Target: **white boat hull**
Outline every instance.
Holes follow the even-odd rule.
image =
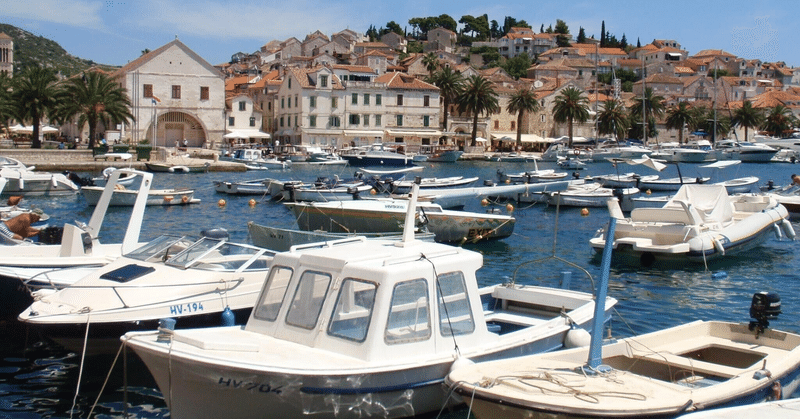
[[[147,206],[187,205],[200,202],[200,200],[193,198],[194,190],[186,189],[165,189],[155,190],[151,189],[148,194],[146,201]],[[108,205],[113,206],[133,206],[137,197],[137,191],[133,190],[115,190]],[[89,206],[93,206],[97,205],[104,188],[98,187],[84,186],[81,190]]]

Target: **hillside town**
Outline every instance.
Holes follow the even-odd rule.
[[[646,45],[626,48],[600,46],[602,41],[585,37],[580,44],[568,36],[568,46],[559,47],[558,33],[537,33],[528,27],[513,27],[503,36],[489,42],[475,42],[470,49],[458,45],[456,32],[439,27],[424,33],[423,52],[407,53],[408,40],[394,31],[374,40],[349,28],[330,35],[317,31],[304,37],[270,41],[251,54],[235,53],[227,64],[211,65],[178,38],[135,59],[109,75],[128,91],[134,122],[99,128],[95,140],[108,137],[124,143],[169,146],[177,144],[214,149],[239,143],[291,144],[336,149],[379,142],[398,143],[412,151],[426,145],[449,144],[470,152],[507,150],[518,147],[538,152],[555,139],[570,135],[575,137],[640,138],[649,143],[682,142],[713,135],[751,141],[763,132],[745,125],[729,123],[735,111],[747,103],[766,112],[778,106],[786,116],[800,117],[800,69],[751,57],[738,57],[721,49],[707,49],[693,53],[682,48],[679,40],[657,39]],[[469,110],[459,106],[456,98],[443,96],[434,76],[445,67],[460,75],[462,80],[476,75],[490,82],[498,104],[475,118]],[[644,122],[630,123],[629,130],[598,130],[598,121],[611,100],[631,110],[647,92],[662,103],[650,122],[646,133],[641,133]],[[553,107],[565,89],[578,89],[590,117],[567,124],[557,122]],[[523,76],[515,79],[501,67],[487,68],[476,48],[495,50],[506,60],[524,55],[536,58]],[[666,111],[683,103],[708,113],[699,123],[669,124]],[[516,91],[531,90],[538,104],[533,112],[509,112],[509,104]],[[0,71],[13,72],[13,39],[0,33]],[[69,138],[88,138],[88,126],[61,125],[60,134]],[[783,138],[793,134],[790,126],[786,130],[765,134]],[[620,75],[633,75],[625,90]]]

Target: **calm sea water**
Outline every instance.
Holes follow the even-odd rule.
[[[764,245],[732,260],[706,267],[701,264],[646,269],[612,267],[609,295],[619,299],[613,325],[614,336],[621,337],[648,332],[696,320],[748,321],[749,307],[753,293],[760,291],[777,291],[782,299],[783,315],[771,326],[800,333],[800,276],[800,258],[796,257],[797,243],[785,240],[779,241],[771,236]],[[80,354],[68,352],[13,323],[0,324],[0,418],[52,418],[87,417],[95,404],[92,417],[122,417],[124,402],[128,401],[130,417],[157,418],[170,416],[162,397],[146,369],[133,354],[119,358],[112,369],[116,357],[95,357],[82,362]],[[517,222],[514,235],[502,241],[474,245],[470,248],[483,254],[485,266],[477,273],[481,286],[512,280],[516,268],[525,261],[538,261],[521,266],[514,279],[519,283],[557,285],[562,271],[573,270],[572,288],[591,292],[590,281],[557,259],[561,258],[578,264],[599,279],[599,259],[593,256],[588,239],[609,220],[605,208],[590,208],[589,216],[582,216],[579,208],[556,208],[539,204],[515,208]],[[193,187],[201,204],[183,207],[147,208],[141,238],[147,240],[165,232],[195,234],[203,229],[221,227],[227,228],[233,241],[249,242],[246,225],[247,221],[283,227],[296,225],[290,212],[280,204],[261,197],[253,197],[258,203],[253,207],[247,204],[250,198],[215,194],[212,181],[255,179],[268,176],[284,179],[313,180],[318,176],[353,176],[354,168],[296,165],[289,170],[238,173],[178,174],[155,174],[154,188]],[[779,185],[787,183],[791,174],[800,171],[800,166],[788,164],[743,164],[734,168],[715,172],[692,165],[681,165],[683,176],[711,176],[718,180],[753,175],[761,178],[760,184],[772,179]],[[531,166],[521,163],[462,162],[455,164],[429,164],[421,176],[478,176],[482,179],[496,179],[496,171],[519,172]],[[92,210],[79,195],[68,197],[27,199],[27,204],[40,207],[52,216],[50,223],[58,225],[75,220],[88,221]],[[119,242],[124,234],[128,209],[111,209],[101,232],[104,242]],[[618,170],[607,163],[598,163],[581,172],[582,176],[612,173]],[[620,172],[637,171],[641,174],[652,174],[647,168],[618,167]],[[485,211],[477,201],[468,203],[467,210]],[[661,176],[670,177],[678,175],[671,165]],[[452,418],[465,416],[465,411],[448,414]],[[228,201],[224,207],[217,204],[220,198]],[[800,223],[794,223],[794,229],[800,231]]]

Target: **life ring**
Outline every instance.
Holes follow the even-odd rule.
[[[580,151],[579,149],[575,149],[573,152],[573,155],[578,156],[580,155]]]
[[[181,199],[182,203],[185,204],[190,201],[189,200],[189,199],[188,195],[183,195]]]

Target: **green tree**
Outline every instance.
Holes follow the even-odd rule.
[[[85,124],[89,124],[89,148],[93,148],[99,121],[103,122],[107,127],[134,119],[130,109],[131,105],[127,95],[126,90],[105,73],[98,71],[87,71],[80,77],[69,78],[62,86],[58,94],[59,103],[55,110],[55,115],[63,121],[78,118],[77,124],[80,130]]]
[[[747,100],[743,102],[742,107],[735,110],[731,119],[732,125],[736,127],[744,127],[745,133],[745,141],[747,141],[749,127],[754,129],[760,126],[765,119],[761,110],[753,107],[751,101]]]
[[[491,81],[479,75],[473,75],[466,79],[464,87],[456,101],[460,112],[470,114],[473,118],[473,124],[471,146],[476,146],[478,116],[484,112],[488,115],[499,111],[498,96]]]
[[[57,78],[55,72],[51,69],[37,66],[27,67],[20,76],[14,78],[14,89],[12,95],[12,100],[15,105],[15,118],[24,123],[29,121],[33,124],[32,141],[31,148],[41,148],[41,142],[39,138],[41,119],[50,116],[57,103]]]
[[[598,133],[602,135],[612,135],[618,142],[620,139],[620,135],[626,133],[629,127],[629,120],[627,110],[622,103],[616,100],[606,100],[603,104],[603,108],[598,114]]]
[[[773,136],[777,136],[782,138],[786,136],[786,133],[790,131],[795,120],[790,109],[780,103],[778,105],[770,109],[765,118],[761,128],[769,133]]]
[[[389,32],[393,32],[399,35],[404,36],[404,31],[400,25],[393,21],[391,21],[387,23],[386,32],[381,34],[382,35],[383,35]]]
[[[570,34],[569,29],[566,23],[562,19],[557,19],[556,27],[554,31],[557,35],[556,39],[558,47],[565,47],[570,46],[569,39],[568,35]]]
[[[605,24],[604,19],[601,24],[600,43],[599,47],[605,47],[606,45],[606,37]]]
[[[453,71],[451,67],[446,66],[427,78],[428,82],[437,86],[440,90],[440,95],[443,101],[443,127],[444,131],[448,131],[448,117],[450,104],[454,102],[460,94],[464,85],[463,75],[457,71]]]
[[[512,94],[507,105],[506,110],[511,114],[517,113],[517,139],[516,137],[517,146],[521,147],[522,143],[521,138],[523,117],[525,112],[532,113],[538,112],[540,108],[540,104],[530,86],[523,85]]]
[[[576,41],[577,43],[581,44],[585,43],[586,39],[585,31],[583,27],[581,27],[580,26],[579,31]]]
[[[439,62],[437,56],[432,52],[430,52],[423,57],[423,64],[426,68],[429,74],[433,74],[439,66]]]
[[[679,132],[679,144],[683,143],[684,126],[689,125],[695,114],[686,102],[681,102],[676,106],[671,107],[667,110],[666,127],[669,129],[677,129]]]
[[[632,127],[646,119],[647,123],[647,134],[653,136],[656,134],[655,125],[656,118],[660,117],[664,114],[665,108],[664,104],[665,100],[662,96],[654,94],[651,88],[646,88],[644,96],[637,96],[634,100],[634,104],[630,107],[630,112],[632,119]],[[645,138],[643,130],[640,137],[636,138]]]
[[[531,67],[532,63],[531,59],[525,52],[515,57],[505,60],[501,67],[511,76],[516,79],[523,77],[527,77],[527,70]]]
[[[553,109],[554,115],[554,120],[558,123],[568,123],[568,137],[569,135],[568,147],[571,148],[573,140],[573,123],[577,122],[581,123],[586,122],[589,118],[589,112],[588,99],[582,95],[583,91],[571,86],[564,89],[555,100]]]

